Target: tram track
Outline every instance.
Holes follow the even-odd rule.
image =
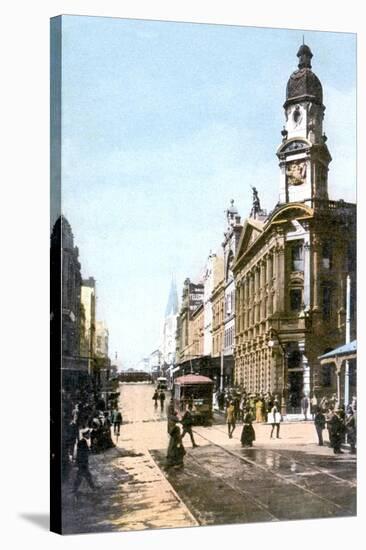
[[[248,498],[254,502],[259,508],[268,514],[273,521],[280,521],[280,519],[270,512],[268,505],[262,502],[251,494],[250,492],[239,488],[231,483],[226,479],[220,478],[220,482],[223,483],[232,490]],[[207,467],[204,466],[197,458],[190,454],[188,459],[190,460],[198,465],[212,475],[212,471]]]
[[[320,473],[329,477],[339,482],[341,482],[353,488],[357,488],[357,482],[350,481],[331,473],[326,469],[320,467],[311,462],[312,468]],[[284,458],[283,454],[277,450],[273,449],[270,449],[273,455]],[[200,433],[194,430],[193,430],[195,434],[209,441],[213,444],[218,444],[208,438],[206,438]],[[303,467],[308,467],[308,464],[296,458],[295,462],[300,465],[305,466]],[[220,429],[216,426],[213,426],[210,428],[224,434],[224,430]],[[235,436],[234,439],[240,442],[239,438]],[[269,467],[267,471],[273,471]]]
[[[217,447],[226,453],[238,459],[242,462],[249,464],[277,478],[282,482],[291,485],[315,498],[320,500],[329,505],[333,506],[339,510],[348,511],[344,507],[332,501],[301,485],[295,481],[288,478],[288,476],[281,474],[254,461],[220,444],[215,442],[209,438],[193,430],[195,434],[197,434],[211,444]],[[263,509],[266,509],[266,505],[262,501],[261,505]],[[238,491],[238,487],[233,487],[234,491]],[[229,484],[226,480],[225,483]],[[347,480],[341,480],[345,482]],[[198,459],[196,459],[197,463]]]

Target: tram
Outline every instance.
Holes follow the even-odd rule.
[[[158,377],[156,381],[156,385],[158,390],[167,390],[168,388],[168,381],[166,377]]]
[[[214,382],[209,378],[198,374],[189,374],[175,379],[173,389],[174,408],[182,415],[188,406],[190,407],[195,425],[203,425],[207,426],[212,424],[212,404],[213,386]]]

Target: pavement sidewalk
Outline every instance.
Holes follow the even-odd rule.
[[[117,446],[103,453],[90,456],[89,467],[94,482],[97,487],[94,491],[83,481],[80,488],[79,497],[75,499],[73,493],[73,485],[77,469],[73,467],[68,480],[63,485],[63,530],[65,534],[91,532],[102,532],[126,530],[141,530],[153,528],[187,527],[197,525],[197,522],[158,467],[147,450],[140,451],[126,450]]]

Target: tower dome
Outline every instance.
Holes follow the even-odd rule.
[[[311,59],[313,55],[308,45],[302,44],[299,49],[297,55],[299,59],[298,70],[292,73],[287,84],[286,93],[286,101],[284,107],[285,107],[291,103],[296,103],[303,99],[307,99],[322,106],[323,100],[323,94],[321,82],[311,69]]]

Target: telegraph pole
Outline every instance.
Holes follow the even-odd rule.
[[[350,309],[351,301],[351,280],[350,275],[347,275],[346,288],[346,344],[350,344],[350,336],[351,314],[351,307]],[[344,403],[345,409],[349,404],[349,362],[350,361],[346,360],[345,367],[345,376],[344,399]]]

